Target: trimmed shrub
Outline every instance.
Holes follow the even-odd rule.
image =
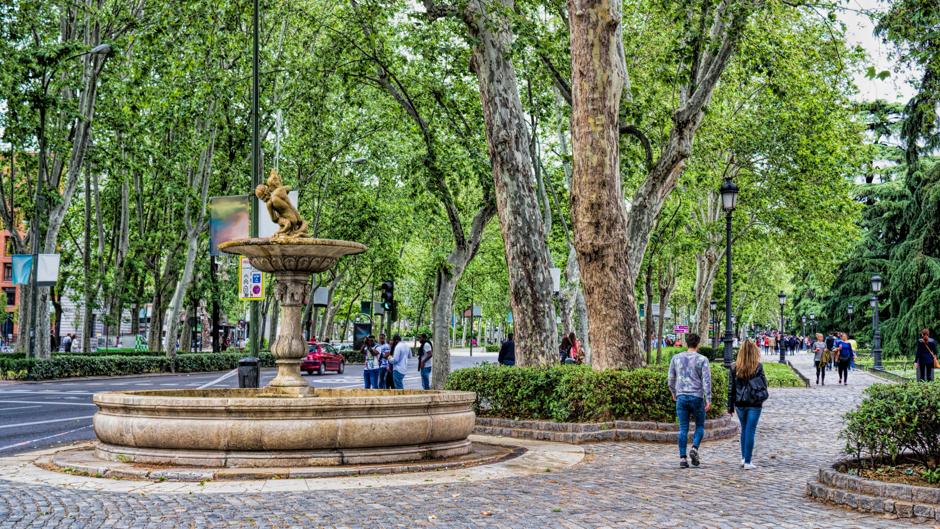
[[[891,384],[874,384],[865,390],[865,397],[857,409],[845,415],[846,426],[840,436],[846,441],[845,452],[854,456],[860,467],[866,462],[892,464],[897,462],[899,458],[912,458],[931,470],[940,465],[940,381],[927,383]]]
[[[631,370],[614,370],[596,371],[587,366],[563,365],[541,368],[504,367],[493,364],[485,364],[478,367],[457,370],[448,377],[447,389],[477,392],[476,410],[479,415],[517,419],[551,420],[562,422],[601,422],[611,420],[643,420],[669,422],[675,421],[675,406],[668,389],[668,372],[662,368],[646,368]],[[712,406],[709,417],[718,417],[724,410],[727,397],[727,377],[723,371],[715,371],[713,375]]]
[[[171,363],[165,355],[123,355],[109,356],[87,355],[59,355],[47,360],[24,359],[14,360],[3,359],[0,363],[0,372],[26,373],[25,378],[36,380],[43,380],[72,377],[113,376],[171,372]],[[218,371],[234,369],[241,358],[247,357],[248,353],[198,353],[177,355],[175,371],[180,373]],[[270,352],[262,352],[259,356],[261,367],[275,367],[275,360]]]
[[[489,353],[498,353],[500,349],[501,345],[499,344],[486,344],[485,347],[485,351]]]

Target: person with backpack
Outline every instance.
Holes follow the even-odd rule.
[[[739,350],[736,361],[732,366],[729,375],[729,385],[728,408],[729,414],[734,415],[736,411],[740,424],[740,445],[742,458],[741,465],[745,470],[757,469],[752,460],[757,427],[762,410],[762,404],[769,397],[767,381],[760,359],[760,351],[754,343],[748,339]]]
[[[934,380],[934,369],[937,363],[937,345],[935,340],[931,338],[929,329],[925,328],[921,330],[921,337],[917,344],[915,359],[914,364],[918,382],[929,382]]]
[[[669,390],[676,405],[676,410],[679,426],[678,441],[680,468],[689,468],[687,457],[688,434],[690,417],[694,417],[695,425],[692,447],[688,454],[693,468],[700,465],[699,446],[704,436],[704,425],[707,411],[711,410],[711,376],[708,358],[698,352],[701,337],[693,333],[686,336],[688,351],[674,355],[670,362],[668,381]]]
[[[430,384],[432,367],[430,363],[433,357],[433,344],[428,338],[426,334],[421,334],[419,337],[418,369],[421,377],[423,390],[428,390],[431,388]]]
[[[841,338],[836,340],[833,347],[834,355],[838,364],[839,383],[847,386],[847,381],[849,366],[853,356],[854,352],[846,334],[842,332]]]

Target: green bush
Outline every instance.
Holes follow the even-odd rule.
[[[805,387],[805,383],[788,365],[772,362],[765,362],[763,364],[769,387],[779,387],[783,388],[790,387]]]
[[[365,359],[364,355],[361,350],[358,350],[350,348],[345,348],[338,351],[344,358],[346,363],[351,364],[365,364]]]
[[[491,353],[498,353],[500,349],[501,345],[499,344],[486,344],[485,347],[485,351]]]
[[[45,380],[71,377],[114,376],[171,372],[171,363],[165,355],[120,355],[110,356],[88,355],[58,355],[48,360],[22,359],[17,360],[1,359],[0,364],[0,372],[26,373],[25,378],[36,380]],[[248,357],[247,353],[196,353],[177,355],[175,371],[181,373],[219,371],[234,369],[241,358]],[[259,356],[262,367],[275,367],[275,358],[268,352],[262,352]]]
[[[930,469],[936,468],[940,462],[940,381],[927,383],[889,384],[874,384],[865,390],[865,397],[857,409],[845,415],[846,426],[840,436],[846,441],[845,452],[854,456],[860,466],[865,464],[864,458],[871,458],[871,462],[893,464],[901,457],[910,457]]]
[[[600,422],[610,420],[643,420],[673,422],[675,418],[675,406],[668,389],[668,372],[662,368],[646,368],[631,370],[614,370],[596,371],[587,366],[569,365],[540,368],[509,368],[492,364],[457,370],[448,377],[447,389],[477,392],[476,410],[479,415],[519,419],[551,420],[562,422]],[[727,394],[727,376],[721,371],[713,371],[712,408],[708,416],[715,418],[724,411]]]

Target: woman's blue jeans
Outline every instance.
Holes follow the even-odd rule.
[[[693,437],[693,447],[698,447],[704,436],[704,428],[706,416],[705,407],[705,402],[703,398],[690,395],[678,395],[676,402],[676,409],[679,425],[678,444],[680,457],[686,457],[690,416],[694,418],[695,422],[695,429]]]
[[[755,440],[756,432],[762,408],[754,407],[737,407],[736,410],[739,420],[741,429],[741,437],[740,441],[742,458],[745,463],[751,463]]]

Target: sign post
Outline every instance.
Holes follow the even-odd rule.
[[[239,264],[239,275],[240,279],[239,294],[239,299],[245,301],[258,301],[264,299],[264,293],[263,272],[252,267],[247,257],[241,257]]]

